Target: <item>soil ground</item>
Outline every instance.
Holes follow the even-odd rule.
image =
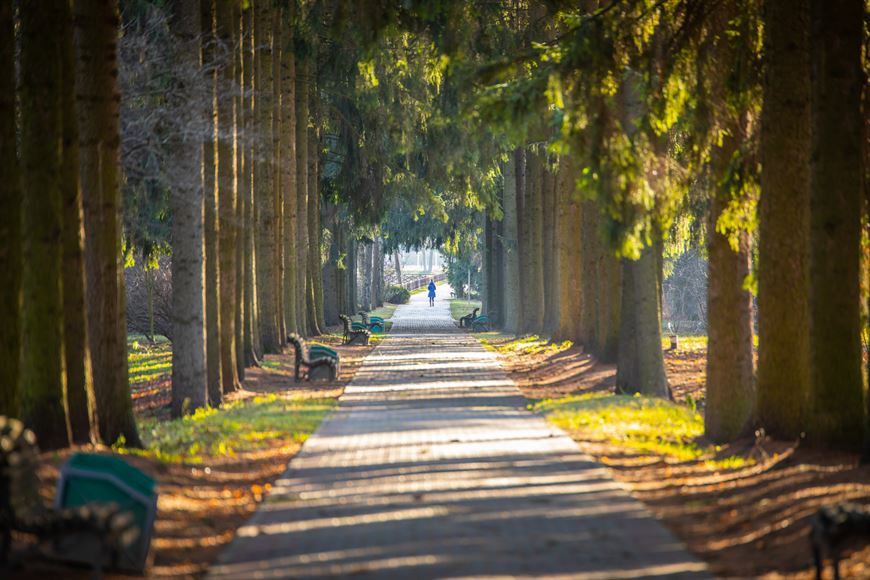
[[[747,465],[731,470],[708,466],[704,461],[682,461],[656,454],[638,452],[584,433],[571,433],[582,449],[610,467],[616,479],[622,483],[688,545],[689,549],[709,563],[713,572],[724,577],[815,578],[808,536],[810,519],[820,506],[846,501],[870,504],[870,466],[860,467],[858,455],[810,449],[797,442],[777,441],[760,435],[722,447],[720,455],[752,459]],[[501,356],[503,364],[528,399],[537,400],[613,389],[616,366],[599,363],[576,346],[557,352],[545,348]],[[666,366],[676,401],[682,404],[694,404],[702,414],[707,349],[701,343],[665,353]],[[870,578],[870,547],[865,540],[840,566],[844,578]],[[492,344],[507,343],[512,337],[486,338]]]
[[[292,439],[274,438],[268,442],[267,449],[252,453],[240,453],[232,457],[210,456],[201,463],[165,462],[155,458],[124,455],[125,459],[157,480],[159,488],[158,512],[152,543],[153,564],[148,571],[148,578],[199,578],[233,537],[236,529],[247,520],[271,488],[271,484],[283,471],[302,445]],[[328,344],[339,351],[342,363],[338,380],[334,382],[296,383],[293,378],[293,354],[267,355],[261,367],[246,369],[245,389],[228,396],[229,402],[271,393],[284,397],[322,399],[339,397],[356,372],[365,357],[374,347],[349,347],[340,345],[340,337],[329,335],[317,338],[319,343]],[[170,382],[165,375],[134,386],[134,407],[138,417],[168,416]],[[93,448],[75,448],[58,452],[45,452],[40,470],[41,492],[47,504],[53,498],[61,464],[73,453],[82,450],[93,452]],[[66,578],[90,578],[89,571],[29,560],[12,578],[44,578],[50,575]],[[111,449],[100,447],[96,452],[111,453]],[[128,578],[120,574],[111,574],[109,578]]]

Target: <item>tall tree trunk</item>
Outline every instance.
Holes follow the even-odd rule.
[[[532,294],[533,285],[531,281],[532,277],[532,270],[531,215],[529,209],[529,191],[533,181],[531,177],[529,158],[532,154],[521,148],[516,150],[516,188],[519,261],[519,278],[520,318],[522,323],[518,330],[519,334],[526,333],[528,328],[533,325],[534,318],[530,304],[533,299]]]
[[[378,236],[374,241],[373,250],[373,308],[377,308],[383,305],[383,265],[382,244],[381,240]]]
[[[322,207],[323,201],[323,196],[320,190],[321,174],[321,168],[319,138],[318,136],[318,148],[314,157],[315,174],[314,181],[317,193],[316,198],[315,230],[317,235],[316,250],[317,248],[316,256],[317,274],[314,279],[315,283],[315,302],[318,324],[319,329],[324,329],[326,324],[325,320],[324,301],[323,274],[323,261],[321,249],[323,245],[323,234],[322,219],[323,211]],[[380,284],[381,294],[383,294],[383,268],[381,264],[380,272],[381,274]],[[317,121],[320,122],[319,116]]]
[[[284,250],[284,186],[283,181],[284,171],[282,167],[285,153],[282,140],[283,110],[282,88],[283,80],[284,28],[283,24],[290,8],[283,3],[278,3],[272,11],[272,95],[273,103],[272,128],[273,182],[275,222],[274,261],[274,288],[276,303],[276,316],[278,328],[278,342],[282,345],[286,344],[287,333],[285,319],[284,287],[285,283]]]
[[[167,170],[172,188],[170,195],[172,215],[172,312],[173,334],[172,363],[172,415],[177,417],[208,405],[208,392],[205,349],[204,256],[204,210],[202,182],[200,175],[202,164],[202,148],[198,131],[192,129],[201,122],[200,98],[203,77],[200,70],[201,9],[199,0],[180,0],[172,6],[170,23],[174,44],[175,79],[170,104],[178,124],[170,134],[171,153]]]
[[[616,382],[618,392],[629,394],[639,393],[649,396],[670,397],[670,391],[665,374],[656,283],[657,270],[656,249],[647,245],[637,260],[624,259],[622,273],[622,300]]]
[[[521,150],[517,149],[513,154],[509,154],[504,166],[504,238],[503,242],[505,247],[504,272],[504,295],[505,309],[504,328],[508,333],[520,333],[523,323],[522,319],[521,296],[520,256],[518,236],[518,216],[517,212],[518,198],[518,177],[517,173]]]
[[[490,209],[481,213],[484,224],[482,255],[483,253],[482,278],[482,282],[483,286],[481,294],[482,312],[489,313],[492,309],[494,303],[493,299],[494,285],[493,276],[494,266],[493,243],[493,222]]]
[[[217,157],[216,148],[216,105],[217,79],[215,61],[215,35],[214,31],[215,11],[214,0],[203,0],[201,4],[202,48],[202,60],[206,75],[207,94],[203,114],[205,127],[203,149],[204,244],[205,260],[205,297],[206,361],[208,399],[211,406],[219,406],[223,400],[221,349],[220,286],[218,220]]]
[[[128,382],[125,297],[121,250],[121,229],[119,96],[117,86],[117,48],[120,20],[117,0],[82,0],[76,3],[76,40],[79,63],[76,80],[79,108],[81,174],[86,238],[85,253],[89,336],[93,365],[94,382],[101,436],[106,443],[113,443],[122,435],[128,445],[141,446],[132,410],[132,401]]]
[[[237,186],[235,162],[236,130],[234,53],[235,49],[235,18],[232,0],[216,0],[215,27],[217,44],[219,48],[218,69],[217,119],[216,123],[217,139],[217,180],[219,211],[219,239],[218,243],[220,294],[220,349],[222,388],[224,393],[234,392],[240,388],[237,365],[235,340],[236,286],[236,242],[238,226],[236,222],[237,202]]]
[[[21,157],[23,190],[22,217],[22,241],[23,261],[22,284],[23,301],[21,336],[21,409],[24,423],[35,432],[42,448],[53,449],[67,446],[70,441],[70,431],[65,402],[62,275],[61,264],[62,197],[61,188],[62,121],[61,112],[62,77],[61,72],[62,29],[66,24],[62,11],[48,2],[34,2],[20,5],[21,56],[20,64],[21,142]]]
[[[810,325],[812,414],[807,433],[810,440],[845,448],[856,448],[860,445],[863,426],[863,384],[861,368],[859,289],[859,254],[863,167],[861,94],[864,81],[861,58],[863,2],[859,0],[811,1],[811,85],[812,139],[810,207]]]
[[[527,152],[526,197],[527,203],[524,208],[528,225],[529,267],[528,276],[523,278],[523,285],[526,297],[524,311],[524,333],[539,333],[543,332],[545,297],[543,259],[543,193],[545,168],[543,158],[537,153]]]
[[[713,38],[709,53],[712,65],[723,68],[723,72],[713,71],[704,85],[710,93],[702,96],[711,103],[711,107],[724,111],[718,114],[724,134],[719,143],[713,146],[710,157],[711,206],[707,230],[708,240],[708,337],[705,416],[705,434],[718,444],[731,441],[745,434],[751,428],[755,399],[753,364],[751,295],[745,284],[750,272],[750,237],[747,231],[733,231],[733,225],[719,223],[720,217],[733,204],[745,201],[733,198],[734,179],[730,174],[741,143],[751,141],[749,113],[743,110],[733,110],[724,106],[732,82],[744,87],[748,79],[740,72],[747,69],[741,46],[743,39],[725,34],[729,24],[737,15],[738,6],[732,1],[720,6],[712,15],[715,27],[722,32]],[[742,167],[738,174],[750,174],[751,167]]]
[[[748,232],[737,232],[737,249],[732,248],[728,236],[719,231],[718,220],[728,206],[732,196],[727,174],[732,158],[739,144],[737,140],[746,138],[739,128],[733,128],[720,147],[713,148],[712,157],[712,179],[715,183],[708,227],[708,338],[705,420],[705,434],[712,440],[719,443],[731,441],[744,434],[751,425],[754,403],[751,295],[744,285],[750,271],[750,241]]]
[[[619,350],[617,358],[617,391],[625,393],[639,393],[650,396],[669,397],[670,391],[665,374],[661,336],[659,277],[660,252],[663,245],[651,241],[641,251],[637,260],[622,259],[622,291],[620,315]],[[627,71],[620,94],[620,125],[630,140],[640,131],[639,122],[645,105],[640,93],[639,82],[634,73]],[[660,191],[664,189],[666,172],[644,175],[651,187]],[[637,173],[647,170],[638,162]],[[629,187],[641,187],[632,183]],[[633,198],[630,191],[626,197]],[[605,183],[612,184],[609,178]]]
[[[246,164],[247,146],[245,128],[245,97],[246,83],[243,63],[246,46],[244,21],[241,3],[233,3],[233,16],[236,40],[233,52],[235,73],[234,80],[236,87],[234,91],[236,149],[235,162],[237,194],[236,198],[234,260],[235,266],[235,356],[238,381],[244,381],[246,361],[245,350],[245,265],[244,242],[246,234],[245,215],[244,209],[248,186],[246,182]]]
[[[309,334],[314,335],[319,335],[322,316],[317,309],[319,292],[322,291],[321,284],[322,268],[320,250],[319,205],[319,187],[317,173],[317,165],[319,146],[319,140],[315,124],[311,123],[307,131],[308,143],[308,205],[307,209],[308,245],[308,274],[307,278],[308,290],[308,318]],[[317,95],[315,78],[313,78],[314,66],[313,59],[308,61],[306,71],[309,77],[309,116],[314,120],[316,116]]]
[[[624,301],[621,296],[623,286],[622,277],[623,270],[621,262],[603,245],[599,234],[593,234],[599,236],[596,258],[598,265],[598,287],[596,291],[598,308],[596,314],[596,345],[594,351],[599,359],[603,362],[612,362],[616,361],[619,345],[620,322],[623,315],[622,308]]]
[[[363,271],[364,287],[362,293],[362,309],[368,311],[372,309],[372,270],[373,254],[371,242],[366,242],[363,246]]]
[[[310,142],[309,151],[310,167],[309,178],[310,184],[309,191],[312,192],[309,199],[314,240],[311,244],[311,251],[313,272],[312,276],[314,296],[314,308],[317,334],[325,327],[323,297],[323,269],[321,249],[323,239],[322,234],[321,216],[322,197],[320,187],[320,106],[319,93],[316,82],[316,74],[312,74],[313,78],[310,84],[311,92],[311,102],[310,106],[313,125],[309,132]]]
[[[494,307],[492,313],[498,326],[502,329],[505,319],[505,290],[504,269],[505,265],[504,226],[504,188],[500,187],[497,192],[497,201],[502,210],[501,219],[493,222],[493,243],[494,261],[492,274],[495,288],[493,293]],[[433,250],[433,268],[439,268],[440,253]]]
[[[326,200],[323,207],[323,213],[326,222],[326,226],[332,233],[328,250],[328,258],[324,268],[323,278],[324,310],[325,325],[332,326],[339,324],[340,294],[340,277],[338,267],[340,256],[340,237],[337,216],[337,206]]]
[[[254,63],[254,56],[256,40],[254,26],[254,9],[250,6],[243,11],[243,26],[246,32],[244,39],[242,68],[245,74],[245,83],[243,119],[245,142],[243,184],[240,189],[243,201],[244,221],[244,292],[244,343],[245,363],[249,366],[259,365],[259,331],[256,295],[255,240],[257,224],[254,204],[256,156],[259,152],[254,138],[255,120],[255,85],[256,73]]]
[[[759,421],[771,435],[784,438],[797,438],[804,429],[808,413],[810,383],[809,280],[810,101],[809,38],[809,0],[767,0],[764,4],[764,36],[765,72],[761,121],[761,196],[759,202],[758,293],[758,338],[757,401]]]
[[[309,146],[308,135],[309,97],[308,78],[310,66],[307,60],[297,60],[295,95],[296,113],[296,163],[297,185],[297,285],[297,324],[300,331],[308,336],[311,329],[308,317],[308,300],[307,289],[309,252],[308,247],[308,218],[307,213],[309,192],[308,165],[308,150]]]
[[[544,157],[545,163],[543,175],[542,203],[543,213],[542,220],[543,224],[542,235],[542,253],[544,300],[544,315],[543,330],[547,336],[552,336],[557,332],[559,323],[559,285],[560,271],[559,256],[556,246],[556,236],[557,176],[553,174],[548,161]]]
[[[75,54],[71,5],[65,1],[60,8],[64,22],[62,29],[61,48],[62,165],[61,170],[62,225],[62,276],[64,345],[67,388],[67,412],[69,417],[73,442],[84,444],[97,442],[99,438],[90,351],[88,342],[84,274],[82,204],[79,171],[79,139],[75,96]]]
[[[393,253],[394,263],[397,279],[397,283],[399,286],[403,286],[403,282],[401,264],[401,253],[397,248]]]
[[[558,254],[558,264],[555,270],[558,277],[557,289],[559,296],[558,324],[556,336],[559,340],[568,340],[579,342],[583,340],[581,326],[583,316],[582,308],[587,297],[583,294],[584,286],[582,255],[581,204],[575,193],[576,167],[573,159],[564,155],[560,160],[556,183],[557,213],[554,226],[556,250]]]
[[[256,247],[257,295],[260,316],[259,321],[263,353],[278,353],[281,349],[277,311],[275,254],[276,230],[274,176],[272,137],[273,94],[272,89],[272,10],[269,2],[256,2],[255,7],[256,65],[256,98],[257,132],[259,149],[256,154],[255,204],[258,215],[258,238]]]
[[[0,317],[4,322],[0,327],[0,415],[18,416],[20,407],[19,379],[20,357],[21,269],[21,210],[22,196],[16,149],[15,77],[15,45],[13,0],[0,0],[0,141],[3,145],[0,155],[0,271],[4,272],[4,282],[0,287]]]
[[[705,434],[713,441],[719,443],[731,441],[744,434],[750,425],[755,395],[753,379],[751,296],[744,284],[750,270],[750,244],[748,232],[740,232],[737,252],[733,250],[727,237],[716,230],[716,222],[728,203],[729,191],[720,186],[712,202],[710,222],[708,229],[708,280],[708,339],[705,420]]]
[[[349,240],[348,247],[348,279],[349,285],[347,311],[350,314],[356,313],[359,303],[359,296],[357,284],[357,271],[358,267],[357,260],[357,250],[358,242],[348,235]]]
[[[284,155],[281,165],[282,171],[282,185],[284,189],[284,277],[284,310],[287,332],[295,333],[299,331],[297,315],[298,309],[297,301],[299,297],[297,265],[299,250],[297,245],[298,209],[297,197],[296,106],[296,71],[295,56],[293,50],[283,50],[281,59],[282,63],[282,148]],[[287,28],[287,47],[293,47],[293,12],[296,2],[290,2],[289,24]]]

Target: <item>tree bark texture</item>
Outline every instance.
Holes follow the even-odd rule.
[[[810,327],[812,413],[808,433],[809,440],[844,448],[856,448],[861,445],[863,424],[863,382],[861,370],[861,356],[859,292],[859,260],[863,167],[861,93],[865,81],[861,63],[862,23],[864,4],[861,0],[811,1],[811,95],[812,133],[810,212]]]
[[[61,107],[62,79],[61,71],[62,29],[66,24],[59,2],[32,2],[20,6],[21,58],[20,62],[21,130],[21,173],[23,188],[22,219],[22,249],[23,255],[22,292],[24,297],[21,317],[21,416],[25,424],[34,431],[43,450],[66,447],[70,441],[70,427],[66,411],[64,361],[62,276],[61,261],[62,201],[61,197],[62,125]]]
[[[233,3],[233,18],[235,30],[235,40],[233,53],[235,90],[234,91],[236,150],[235,155],[236,189],[235,236],[234,252],[235,274],[235,356],[238,381],[243,382],[245,378],[245,368],[246,364],[244,331],[245,305],[244,289],[245,283],[245,261],[244,246],[245,226],[244,199],[247,194],[246,173],[246,152],[247,148],[244,117],[245,71],[243,65],[243,53],[246,47],[244,22],[241,3]]]
[[[757,401],[759,421],[771,435],[784,438],[797,438],[804,429],[808,411],[810,387],[809,314],[809,222],[810,142],[809,0],[767,0],[764,4],[764,34],[765,71],[761,120],[761,196],[759,201],[758,266],[758,337]]]
[[[397,279],[397,284],[402,287],[403,284],[402,272],[401,265],[401,252],[397,249],[393,252],[394,266],[395,270]]]
[[[339,314],[340,297],[338,263],[340,256],[340,251],[338,235],[337,206],[325,200],[322,210],[326,227],[332,234],[327,252],[328,257],[323,270],[324,317],[326,325],[333,326],[340,323]]]
[[[363,271],[364,287],[362,291],[362,309],[369,312],[373,307],[373,294],[372,290],[373,286],[373,242],[366,242],[363,246]]]
[[[205,262],[206,369],[209,405],[217,407],[222,403],[223,395],[221,352],[220,281],[219,248],[217,168],[216,133],[217,109],[217,79],[215,59],[215,9],[214,0],[203,0],[201,4],[202,48],[202,61],[206,74],[207,94],[203,116],[205,125],[203,149],[204,242]]]
[[[308,205],[307,210],[308,244],[308,317],[309,333],[314,336],[319,335],[322,321],[322,313],[318,311],[318,305],[322,306],[322,302],[319,298],[322,288],[322,269],[320,249],[319,196],[318,171],[317,167],[319,147],[319,139],[315,123],[311,123],[307,130],[308,146],[307,158],[308,162]],[[306,70],[309,76],[309,115],[312,119],[316,119],[316,82],[313,78],[314,64],[309,60]]]
[[[711,39],[710,56],[713,66],[722,67],[722,71],[712,71],[704,85],[709,93],[704,95],[718,113],[718,124],[726,130],[719,143],[714,145],[710,154],[709,171],[711,205],[707,230],[708,266],[708,284],[707,301],[708,335],[705,422],[705,435],[717,443],[729,442],[751,431],[756,395],[754,386],[753,365],[751,294],[745,285],[750,272],[751,241],[749,231],[731,231],[732,226],[719,223],[720,218],[733,202],[743,202],[732,194],[731,169],[735,163],[748,164],[734,157],[741,145],[751,139],[748,112],[725,107],[731,80],[743,85],[747,80],[732,71],[746,69],[739,40],[722,33]],[[724,31],[736,15],[737,5],[729,1],[718,8],[711,17],[718,29]],[[752,167],[742,167],[740,174],[749,174]]]
[[[617,363],[617,391],[626,394],[638,393],[649,396],[669,398],[670,392],[665,373],[656,285],[657,263],[655,247],[646,246],[642,251],[639,260],[622,259],[622,302]]]
[[[348,267],[347,271],[348,285],[348,302],[346,311],[351,315],[356,312],[360,301],[357,282],[357,271],[358,267],[357,260],[357,252],[358,242],[348,234]]]
[[[62,154],[61,177],[62,219],[62,271],[64,346],[67,389],[67,411],[70,421],[72,441],[81,444],[96,443],[99,439],[90,351],[88,340],[85,294],[82,202],[79,172],[79,142],[75,86],[75,50],[73,36],[73,24],[70,4],[62,3],[61,7],[63,22],[61,44],[61,78]]]
[[[543,257],[544,250],[543,237],[543,198],[545,162],[541,155],[530,151],[527,155],[526,198],[528,202],[524,209],[524,213],[528,223],[529,268],[528,275],[523,277],[523,284],[525,289],[524,328],[524,333],[543,333],[545,296]]]
[[[722,146],[714,149],[712,166],[715,185],[708,229],[708,340],[705,417],[705,435],[715,442],[722,443],[734,440],[744,434],[751,426],[754,404],[751,294],[744,286],[750,271],[750,241],[748,232],[738,232],[738,246],[735,252],[727,236],[717,231],[717,221],[731,198],[730,186],[723,182],[732,156],[738,145],[739,132],[735,131],[724,138]]]
[[[170,136],[172,153],[167,170],[171,178],[170,202],[172,213],[172,311],[173,333],[172,364],[172,415],[177,417],[208,405],[208,391],[205,348],[204,227],[204,206],[201,174],[202,168],[202,147],[198,131],[194,130],[202,121],[200,107],[203,79],[200,69],[201,8],[199,0],[181,0],[173,5],[170,24],[173,35],[175,63],[180,74],[176,74],[173,83],[171,106],[177,117],[178,125]]]
[[[298,259],[297,233],[298,221],[297,186],[296,119],[296,68],[294,52],[288,48],[293,46],[293,25],[289,25],[285,43],[288,49],[282,51],[282,129],[281,133],[283,156],[281,164],[284,210],[284,249],[284,313],[285,325],[288,333],[295,333],[299,331],[297,316],[298,308],[297,304],[299,293],[297,289],[298,281],[297,265]],[[291,1],[291,12],[296,3]],[[287,17],[292,19],[292,12]]]
[[[556,247],[557,175],[555,175],[548,159],[544,157],[542,200],[542,254],[544,299],[544,307],[543,330],[546,336],[551,337],[557,332],[559,323],[559,282],[560,272],[559,255]]]
[[[256,153],[255,204],[258,215],[258,236],[256,250],[257,284],[260,334],[264,353],[274,354],[281,351],[279,332],[276,289],[276,227],[274,178],[272,129],[273,101],[272,84],[273,80],[272,53],[272,10],[268,2],[255,3],[256,72],[256,99],[255,108],[259,149]]]
[[[250,6],[243,11],[243,26],[246,32],[244,40],[242,65],[245,77],[245,85],[243,115],[245,142],[243,184],[240,189],[243,203],[244,221],[243,239],[244,249],[244,265],[243,269],[244,281],[243,295],[244,305],[244,343],[245,363],[249,366],[259,365],[259,336],[258,313],[256,296],[255,241],[257,224],[254,205],[256,155],[258,151],[252,137],[255,126],[254,106],[256,101],[254,56],[256,40],[254,26],[254,8]]]
[[[382,242],[379,237],[374,240],[373,251],[373,308],[377,308],[383,305],[383,265]]]
[[[235,159],[236,148],[235,73],[234,65],[235,39],[235,21],[232,0],[217,0],[215,14],[218,70],[217,119],[216,123],[217,141],[217,181],[219,212],[219,239],[218,244],[220,292],[220,350],[222,385],[223,394],[233,392],[240,388],[235,346],[236,280],[236,243],[238,226],[236,222],[237,202],[237,181]]]
[[[582,255],[582,218],[580,201],[575,193],[576,167],[574,160],[564,155],[560,160],[556,184],[557,204],[557,213],[554,227],[556,250],[558,254],[558,264],[555,269],[557,280],[553,281],[559,294],[558,325],[555,334],[559,340],[570,340],[576,343],[583,342],[581,326],[583,317],[582,308],[587,297],[583,294],[584,286]]]
[[[141,445],[133,415],[127,368],[127,342],[124,283],[121,250],[120,142],[117,45],[120,23],[118,0],[82,0],[76,3],[77,87],[79,110],[81,172],[86,240],[85,250],[88,308],[88,327],[101,438],[107,443],[113,443],[123,435],[128,445]]]
[[[504,328],[507,332],[516,334],[521,331],[522,323],[520,261],[520,247],[518,229],[518,164],[521,149],[509,154],[504,166],[504,236],[503,240],[505,257],[504,262],[504,308],[505,312],[504,323]]]
[[[286,335],[284,295],[285,276],[284,265],[284,203],[283,170],[282,165],[284,153],[282,146],[281,134],[283,121],[282,86],[282,55],[284,51],[284,38],[281,24],[286,15],[287,6],[279,2],[272,11],[272,94],[273,102],[272,131],[273,179],[275,222],[275,248],[273,257],[275,272],[274,284],[279,342],[282,345],[286,344]]]
[[[21,210],[22,196],[16,148],[15,55],[14,13],[13,0],[0,0],[0,141],[3,145],[0,155],[0,271],[4,272],[4,284],[0,285],[0,318],[5,322],[0,327],[0,415],[18,416],[20,407],[19,379],[20,359],[21,259]]]
[[[297,257],[297,323],[300,330],[306,335],[310,334],[311,326],[308,317],[308,295],[307,291],[309,250],[308,231],[308,190],[309,186],[308,171],[308,150],[309,146],[308,135],[309,97],[308,77],[310,66],[307,60],[298,60],[297,65],[295,101],[296,105],[296,161],[297,183]]]

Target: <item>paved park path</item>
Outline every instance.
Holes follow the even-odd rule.
[[[435,308],[430,308],[424,293],[413,296],[410,304],[397,309],[391,334],[368,357],[341,399],[339,409],[305,444],[251,520],[238,531],[237,536],[210,573],[211,578],[287,578],[352,576],[366,578],[459,578],[534,577],[567,578],[706,577],[705,568],[671,534],[609,476],[608,471],[581,453],[570,437],[525,409],[525,401],[494,355],[483,349],[475,338],[457,329],[449,315],[446,286],[441,286]]]

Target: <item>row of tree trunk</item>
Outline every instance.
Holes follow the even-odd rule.
[[[174,68],[178,114],[185,122],[174,135],[179,147],[173,158],[173,263],[175,327],[184,327],[187,340],[173,341],[173,414],[181,415],[206,405],[219,406],[225,394],[238,390],[247,366],[257,365],[264,355],[283,352],[289,334],[317,335],[325,325],[321,251],[322,244],[316,49],[309,41],[305,54],[295,49],[311,39],[295,39],[296,3],[258,0],[245,7],[232,0],[180,0],[172,5],[171,29],[176,39],[177,60],[189,66]]]
[[[716,442],[731,441],[759,425],[778,437],[795,438],[804,433],[814,442],[855,449],[866,431],[865,450],[870,454],[870,409],[865,408],[862,375],[859,255],[863,173],[862,130],[861,1],[841,0],[836,8],[816,0],[766,2],[764,18],[766,72],[760,128],[762,166],[758,240],[758,365],[753,369],[752,307],[749,286],[751,239],[748,231],[723,226],[722,217],[736,201],[728,177],[735,172],[750,173],[752,160],[740,150],[756,130],[749,109],[721,116],[723,138],[712,147],[701,184],[708,190],[709,324],[705,422],[707,435]],[[534,333],[581,343],[600,360],[617,362],[617,390],[669,397],[661,344],[661,242],[651,239],[635,259],[616,259],[602,234],[603,219],[598,208],[575,192],[576,172],[572,158],[549,158],[533,148],[517,149],[503,166],[502,220],[487,216],[484,230],[485,310],[501,319],[506,330],[519,334]],[[713,62],[728,70],[748,70],[738,47],[724,36],[712,45]],[[634,110],[640,107],[630,86],[622,90],[621,126],[632,132]],[[714,107],[730,82],[721,71],[705,81]],[[717,9],[724,24],[732,20],[735,3],[725,3]],[[605,176],[599,181],[604,199],[611,184]],[[663,180],[651,178],[652,187],[664,187]],[[659,176],[667,174],[666,166],[658,164]]]
[[[593,202],[583,202],[575,191],[576,168],[569,157],[556,159],[530,149],[517,149],[503,166],[504,184],[501,196],[503,218],[498,221],[487,215],[484,223],[485,273],[484,310],[501,322],[506,330],[519,334],[541,334],[561,340],[576,340],[602,360],[611,362],[616,360],[620,315],[621,266],[600,237],[601,217]]]
[[[19,416],[36,432],[43,448],[59,448],[74,442],[115,441],[122,438],[132,445],[139,444],[127,379],[127,346],[123,271],[121,257],[119,123],[117,72],[118,7],[115,1],[79,0],[72,9],[70,2],[36,2],[19,4],[16,23],[12,0],[0,1],[0,84],[0,130],[2,134],[0,200],[0,266],[6,274],[2,302],[4,322],[0,343],[0,414]],[[15,52],[16,24],[20,40],[18,93],[16,111]]]

